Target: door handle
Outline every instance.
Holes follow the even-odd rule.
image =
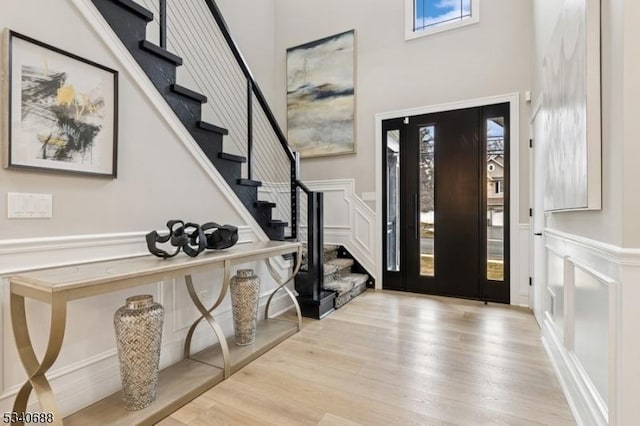
[[[544,235],[540,232],[536,232],[538,233],[534,233],[534,236],[540,236]]]
[[[419,240],[419,235],[420,223],[418,207],[418,195],[416,192],[414,195],[414,204],[415,224],[415,238]]]

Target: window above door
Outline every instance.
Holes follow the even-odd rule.
[[[462,27],[468,25],[479,22],[479,6],[480,0],[405,0],[405,39],[408,40],[444,31]]]

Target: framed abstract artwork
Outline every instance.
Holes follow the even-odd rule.
[[[355,153],[355,30],[345,32],[287,49],[287,99],[288,139],[293,148],[304,158]]]
[[[7,53],[7,76],[5,90],[8,108],[5,160],[5,167],[26,169],[88,174],[115,178],[117,174],[117,142],[118,72],[109,68],[10,30],[5,31],[5,49]]]
[[[600,27],[600,0],[565,0],[559,19],[552,34],[543,62],[542,103],[544,121],[542,146],[545,154],[545,211],[590,210],[601,210],[602,198],[601,132]]]

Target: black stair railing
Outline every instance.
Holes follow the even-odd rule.
[[[159,0],[159,25],[160,29],[159,36],[159,44],[161,48],[166,49],[167,47],[167,4],[166,0]]]
[[[254,159],[253,150],[253,96],[255,96],[279,142],[291,165],[291,213],[290,217],[291,223],[291,234],[288,238],[295,239],[299,237],[299,227],[297,209],[297,192],[295,189],[299,182],[298,179],[299,161],[295,154],[290,147],[287,140],[274,115],[264,95],[256,81],[249,67],[240,50],[230,33],[227,25],[220,10],[213,0],[204,0],[212,14],[247,81],[247,177],[250,181],[253,176],[253,163]]]
[[[315,306],[322,297],[323,265],[323,193],[311,191],[299,178],[299,154],[292,151],[285,136],[253,75],[238,46],[232,37],[226,22],[214,0],[204,0],[244,76],[246,78],[247,96],[247,179],[253,180],[254,150],[254,124],[253,97],[255,97],[290,164],[290,210],[290,227],[291,233],[288,239],[300,239],[300,191],[305,193],[307,201],[307,236],[306,271],[300,274],[296,281],[296,287],[301,299],[309,301]],[[159,0],[159,22],[160,30],[159,43],[162,48],[166,48],[167,42],[167,0]],[[310,316],[317,317],[321,316],[323,312],[314,312],[315,307],[305,308],[304,302],[302,308]]]
[[[239,67],[246,78],[247,92],[247,179],[253,180],[253,166],[255,158],[253,154],[254,137],[253,132],[254,127],[253,110],[253,96],[257,100],[291,165],[292,173],[296,178],[291,180],[291,222],[290,227],[291,233],[287,238],[298,239],[299,227],[296,211],[298,202],[295,189],[298,184],[297,180],[299,163],[275,117],[262,91],[256,81],[237,45],[231,35],[220,10],[213,0],[204,0],[219,28]],[[161,47],[166,48],[167,24],[167,0],[159,0],[159,14],[160,38],[159,43]]]

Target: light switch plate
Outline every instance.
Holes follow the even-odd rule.
[[[52,194],[41,194],[19,193],[13,193],[11,192],[7,194],[7,218],[12,219],[21,218],[25,219],[30,218],[52,218]]]

